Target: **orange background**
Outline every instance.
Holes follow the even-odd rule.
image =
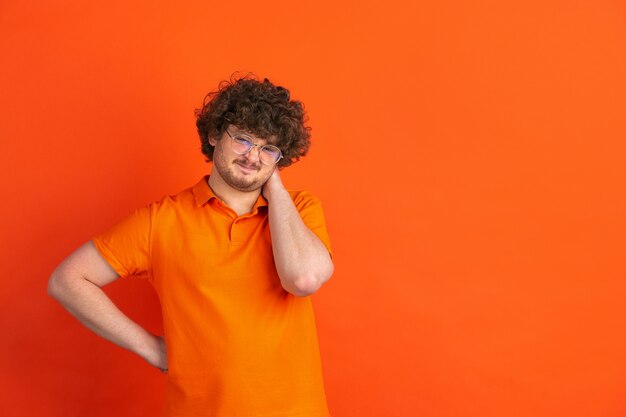
[[[207,92],[236,70],[248,70],[289,88],[308,108],[314,143],[309,156],[282,173],[288,187],[313,191],[324,203],[336,260],[336,276],[314,297],[330,409],[334,416],[552,416],[626,416],[626,267],[624,262],[626,222],[625,118],[626,100],[626,5],[617,1],[462,1],[236,2],[110,1],[105,3],[2,0],[0,4],[0,123],[2,282],[0,289],[0,416],[158,416],[164,377],[138,358],[88,332],[46,295],[46,280],[56,265],[76,247],[140,206],[194,184],[209,168],[201,156],[192,113]],[[144,281],[123,280],[106,289],[125,312],[154,332],[160,331],[159,308],[151,288]]]

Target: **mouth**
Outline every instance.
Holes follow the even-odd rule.
[[[259,171],[259,167],[255,165],[249,165],[242,162],[236,161],[235,162],[240,168],[244,173],[255,173]]]

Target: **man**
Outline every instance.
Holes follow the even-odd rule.
[[[302,103],[290,99],[288,90],[275,86],[266,79],[261,82],[248,77],[222,84],[217,91],[208,95],[202,108],[195,113],[203,152],[213,164],[210,175],[203,178],[193,187],[137,210],[121,222],[78,249],[59,265],[50,278],[48,292],[86,326],[101,336],[137,354],[152,365],[166,372],[168,381],[164,416],[328,417],[312,307],[309,298],[333,273],[329,241],[320,202],[308,192],[287,192],[281,181],[278,168],[289,166],[307,152],[310,143]],[[99,288],[122,276],[139,276],[149,279],[161,301],[165,333],[164,337],[152,335],[124,315]]]

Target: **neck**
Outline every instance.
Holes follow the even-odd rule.
[[[241,191],[233,188],[224,182],[224,181],[215,168],[212,168],[208,183],[214,194],[231,208],[239,215],[251,212],[254,205],[258,199],[261,192],[261,189],[250,191]]]

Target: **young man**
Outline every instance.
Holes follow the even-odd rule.
[[[60,264],[49,280],[49,293],[86,326],[104,338],[139,355],[152,365],[166,372],[168,381],[165,416],[328,417],[312,306],[309,298],[333,273],[330,246],[320,202],[308,192],[287,192],[281,181],[278,168],[289,166],[307,152],[309,145],[309,128],[304,125],[305,116],[301,103],[290,99],[288,90],[265,81],[243,78],[221,85],[218,91],[209,94],[202,108],[196,112],[203,153],[213,164],[210,175],[177,195],[169,196],[136,211],[114,227],[85,244]],[[139,276],[147,278],[155,288],[161,303],[165,333],[164,337],[152,335],[124,315],[99,288],[121,276]]]

